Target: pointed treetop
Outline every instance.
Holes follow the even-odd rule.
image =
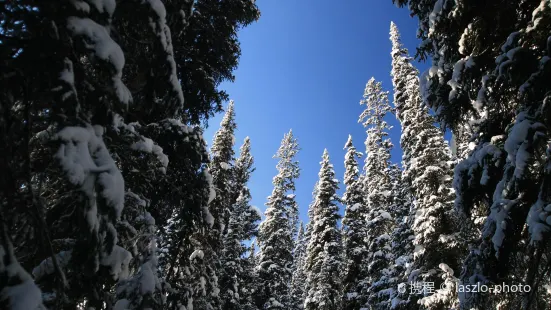
[[[402,43],[401,42],[401,36],[399,30],[397,26],[394,22],[391,21],[390,30],[390,39],[392,43],[392,47],[393,51],[401,51],[407,54],[407,49],[404,48]]]
[[[254,162],[254,158],[252,157],[251,150],[251,143],[249,137],[246,137],[243,143],[240,148],[240,154],[238,158],[236,159],[235,166],[244,171],[248,172],[247,176],[255,170],[252,166],[253,166]]]
[[[329,159],[330,161],[329,154],[327,148],[325,148],[322,157],[322,161],[320,163],[322,166],[322,171],[324,166],[325,165],[329,165]],[[320,172],[321,174],[321,171]]]
[[[348,149],[352,147],[353,147],[353,145],[352,136],[349,134],[347,141],[345,144],[344,149]]]
[[[232,121],[235,115],[234,108],[234,102],[232,99],[229,103],[224,116],[221,122],[221,126],[223,126],[229,122]]]
[[[378,82],[372,77],[367,83],[364,91],[363,100],[359,101],[361,105],[366,105],[365,109],[360,116],[359,121],[363,123],[364,127],[368,127],[372,125],[379,126],[387,126],[383,119],[388,112],[392,112],[393,110],[389,103],[388,95],[389,91],[383,91],[382,82]]]
[[[300,150],[297,139],[293,136],[292,129],[287,133],[285,133],[280,146],[273,158],[279,158],[280,160],[276,166],[277,170],[281,172],[284,170],[290,170],[291,172],[290,178],[294,179],[299,177],[300,170],[298,167],[298,161],[294,160],[296,155]]]
[[[236,128],[234,107],[234,103],[232,99],[229,104],[224,116],[220,124],[220,128],[215,132],[213,144],[211,148],[212,158],[225,162],[229,163],[232,159],[234,152],[233,153],[234,137],[234,132]]]

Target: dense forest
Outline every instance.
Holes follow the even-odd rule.
[[[226,310],[551,309],[551,139],[546,129],[551,125],[551,0],[389,0],[418,19],[420,44],[414,53],[403,46],[398,27],[391,22],[387,49],[392,57],[391,86],[369,78],[364,91],[359,121],[365,128],[364,147],[360,152],[351,136],[345,142],[345,173],[340,184],[327,149],[321,156],[320,169],[306,223],[300,222],[295,183],[301,172],[297,156],[301,148],[292,130],[284,134],[276,155],[277,169],[264,214],[251,204],[250,178],[254,171],[254,141],[235,142],[237,106],[219,85],[232,80],[241,54],[238,32],[262,17],[254,0],[11,0],[0,4],[0,309],[19,310],[51,309],[68,310]],[[392,163],[388,118],[395,117],[401,125],[402,163]],[[209,120],[218,112],[225,113],[210,148],[202,137]],[[419,73],[415,60],[430,63],[429,71]],[[444,137],[446,132],[454,136],[449,146]],[[385,88],[393,87],[393,99]]]

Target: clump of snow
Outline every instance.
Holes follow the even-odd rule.
[[[85,13],[89,13],[90,9],[90,8],[89,4],[82,0],[71,0],[71,2],[76,10],[81,11]]]
[[[109,153],[105,145],[102,137],[103,133],[103,127],[99,126],[88,126],[86,127],[66,127],[57,133],[53,138],[60,141],[61,144],[56,154],[56,156],[70,183],[80,186],[84,194],[88,196],[89,200],[89,223],[91,228],[96,229],[99,225],[97,216],[96,193],[96,186],[99,185],[101,189],[101,195],[113,210],[117,218],[120,217],[124,204],[124,180],[121,173]]]
[[[224,162],[221,162],[220,165],[221,168],[225,170],[230,170],[231,168],[231,167],[228,163]]]
[[[53,274],[55,270],[52,257],[48,257],[48,258],[44,260],[37,266],[32,270],[32,274],[35,280],[35,281],[39,281],[43,277],[47,275]],[[72,251],[62,251],[56,254],[56,259],[58,263],[61,268],[67,265],[72,255]]]
[[[73,34],[86,37],[86,47],[94,52],[93,55],[111,64],[115,68],[115,73],[112,77],[113,86],[115,90],[115,93],[120,102],[127,104],[132,101],[131,93],[121,80],[122,76],[122,71],[125,61],[124,55],[119,45],[113,41],[106,29],[106,28],[87,18],[81,18],[72,16],[67,19],[67,27]]]
[[[110,16],[112,16],[113,12],[114,12],[116,7],[116,3],[115,0],[88,0],[95,8],[99,13],[103,13],[105,12]]]
[[[131,253],[119,246],[115,245],[112,251],[108,256],[104,257],[100,260],[101,265],[110,267],[112,276],[114,280],[119,280],[127,278],[129,273],[128,267],[132,257]]]
[[[189,260],[192,261],[196,258],[201,259],[205,258],[204,257],[204,252],[201,250],[196,250],[190,255]]]
[[[170,30],[166,20],[166,10],[162,1],[158,0],[142,0],[142,3],[148,3],[152,10],[157,16],[156,20],[150,19],[149,23],[153,31],[158,38],[166,54],[166,59],[170,71],[169,76],[169,82],[171,85],[173,90],[176,94],[178,101],[179,107],[183,106],[184,102],[184,98],[181,85],[178,79],[176,63],[174,59],[174,55]]]
[[[392,219],[392,216],[390,215],[391,214],[385,211],[383,211],[380,213],[380,217],[384,219],[390,219],[388,220]]]
[[[154,292],[157,282],[156,277],[152,268],[151,263],[147,262],[149,263],[144,264],[141,266],[140,289],[141,294],[144,295],[149,294]]]
[[[0,291],[0,304],[6,306],[11,310],[21,310],[44,309],[42,303],[42,295],[40,289],[37,287],[32,278],[22,267],[17,261],[13,253],[13,249],[9,241],[6,249],[0,242],[0,274],[7,275],[8,279],[3,279],[5,285]],[[0,239],[5,240],[1,235]]]
[[[142,136],[142,140],[134,143],[131,146],[132,149],[149,153],[156,155],[159,161],[165,169],[166,169],[169,163],[169,159],[167,155],[163,153],[163,149],[158,145],[151,139]]]
[[[130,305],[130,301],[126,299],[121,299],[116,302],[116,303],[113,310],[125,310],[129,309]]]

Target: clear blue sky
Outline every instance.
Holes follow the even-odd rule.
[[[403,42],[413,55],[419,42],[416,37],[417,20],[410,17],[408,9],[400,9],[393,5],[391,0],[353,0],[339,1],[317,0],[261,0],[256,1],[261,11],[261,20],[240,31],[240,38],[242,54],[234,83],[226,83],[221,86],[235,102],[237,128],[236,137],[236,152],[246,136],[250,136],[256,169],[249,183],[253,198],[252,204],[265,211],[266,197],[272,193],[272,177],[276,174],[276,159],[272,159],[285,132],[292,128],[302,149],[298,157],[301,168],[301,176],[296,185],[301,220],[307,221],[307,208],[311,200],[311,192],[318,177],[319,165],[324,148],[328,149],[338,179],[342,181],[344,170],[343,164],[345,152],[343,148],[349,134],[352,134],[356,147],[363,152],[366,133],[362,125],[357,122],[363,108],[359,104],[366,83],[372,76],[383,83],[392,101],[391,67],[389,31],[391,19],[397,24],[401,32]],[[401,152],[399,148],[400,126],[393,117],[389,121],[394,127],[391,133],[391,139],[395,146],[392,156],[393,162],[401,162]],[[210,148],[214,132],[218,129],[222,114],[210,120],[205,136]],[[421,71],[427,69],[427,64],[418,64]]]

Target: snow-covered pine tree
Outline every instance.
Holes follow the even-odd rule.
[[[426,76],[425,93],[440,122],[453,129],[468,118],[469,113],[474,113],[476,128],[474,146],[469,157],[456,166],[454,184],[457,195],[456,206],[469,216],[475,207],[482,207],[483,214],[489,214],[482,230],[480,246],[470,253],[465,262],[461,278],[467,284],[492,283],[526,284],[532,287],[531,294],[519,295],[464,294],[461,304],[464,309],[493,307],[535,309],[548,307],[549,299],[545,288],[549,282],[549,255],[550,244],[545,241],[550,231],[546,208],[549,202],[549,165],[551,153],[549,149],[549,83],[549,40],[551,9],[549,1],[505,1],[497,5],[486,3],[475,8],[467,3],[438,3],[415,1],[399,1],[400,4],[410,4],[413,13],[419,17],[421,38],[428,43],[420,49],[432,57],[433,66]]]
[[[308,245],[310,238],[310,232],[312,231],[312,227],[313,223],[312,220],[314,217],[314,211],[313,207],[315,202],[315,200],[318,194],[319,188],[319,179],[315,184],[312,191],[312,202],[309,204],[307,213],[309,220],[305,227],[304,237],[306,246]]]
[[[70,2],[66,3],[31,1],[24,5],[12,4],[2,7],[3,18],[1,33],[8,36],[2,39],[2,48],[8,60],[2,70],[11,77],[2,77],[2,147],[9,155],[2,160],[2,172],[7,176],[2,183],[2,201],[7,204],[3,211],[10,236],[17,240],[13,249],[26,270],[33,270],[34,278],[45,293],[47,307],[75,307],[79,303],[99,307],[105,302],[112,303],[113,297],[110,290],[118,280],[123,279],[132,254],[120,246],[117,225],[123,211],[125,190],[122,174],[107,146],[109,139],[104,139],[114,113],[121,113],[132,100],[131,94],[121,79],[124,63],[123,51],[106,30],[111,27],[111,18],[117,4],[109,1],[101,1],[83,11]],[[45,199],[46,195],[52,195],[52,200]]]
[[[318,192],[319,179],[315,184],[312,191],[311,203],[309,204],[307,213],[309,221],[305,226],[304,231],[304,241],[303,241],[305,249],[304,250],[304,255],[302,264],[306,279],[306,280],[303,284],[303,289],[302,302],[303,300],[302,308],[304,308],[304,302],[308,296],[309,288],[309,284],[307,280],[306,259],[307,253],[307,249],[309,242],[310,238],[310,234],[312,230],[313,221],[312,220],[314,217],[314,210],[313,208]]]
[[[394,164],[390,168],[390,174],[392,185],[391,195],[392,199],[391,214],[395,221],[393,230],[391,236],[391,248],[392,260],[390,264],[389,280],[386,288],[390,297],[390,309],[407,309],[408,301],[411,295],[408,285],[408,277],[411,271],[411,263],[413,260],[414,247],[412,242],[414,238],[411,228],[411,224],[412,199],[409,185],[404,182],[402,176],[402,172],[398,166]]]
[[[403,47],[398,30],[395,24],[391,22],[390,37],[392,44],[392,77],[394,88],[394,102],[397,117],[402,125],[401,147],[403,151],[403,178],[410,187],[414,200],[414,206],[412,214],[412,229],[415,235],[414,244],[413,267],[408,279],[411,282],[433,282],[437,288],[446,283],[444,288],[436,289],[434,294],[424,294],[417,302],[429,309],[439,309],[455,307],[458,301],[455,286],[456,277],[461,269],[461,261],[465,254],[464,243],[458,229],[459,216],[454,212],[450,170],[451,154],[440,130],[433,125],[434,121],[421,98],[418,71],[412,64],[407,49]]]
[[[215,133],[211,150],[211,160],[208,166],[215,192],[214,198],[209,204],[209,210],[215,223],[208,230],[200,232],[206,236],[207,244],[202,245],[201,250],[201,262],[207,265],[206,274],[201,276],[205,281],[209,282],[209,289],[206,290],[203,288],[199,295],[194,297],[194,304],[201,305],[209,309],[217,309],[220,307],[219,284],[219,276],[223,269],[221,260],[223,255],[223,237],[226,231],[233,204],[232,197],[232,193],[234,181],[233,164],[234,158],[234,132],[236,128],[234,106],[234,102],[230,100],[225,114],[220,124],[220,128]]]
[[[220,244],[222,235],[226,230],[225,228],[229,219],[229,215],[231,211],[232,199],[232,192],[234,184],[233,164],[234,158],[234,151],[233,149],[235,141],[234,132],[236,128],[234,106],[234,102],[230,101],[225,114],[220,124],[220,128],[216,131],[211,149],[211,162],[209,165],[209,170],[212,176],[216,192],[216,197],[210,206],[210,210],[215,219],[215,224],[212,231],[214,242],[213,246],[217,246]]]
[[[337,195],[338,184],[333,167],[329,160],[329,154],[325,148],[322,158],[317,195],[312,207],[313,213],[311,229],[305,262],[307,275],[307,279],[309,291],[304,305],[306,310],[327,310],[340,309],[341,301],[341,272],[342,263],[341,259],[342,247],[340,230],[337,226],[340,216],[338,212],[338,203],[340,199]]]
[[[299,175],[299,167],[295,157],[299,149],[298,143],[290,130],[284,137],[275,157],[280,159],[277,165],[278,173],[273,179],[274,188],[266,204],[265,219],[260,225],[258,239],[260,248],[256,266],[260,284],[255,297],[256,305],[262,309],[289,309],[292,302],[290,295],[289,286],[292,276],[294,242],[293,237],[293,223],[296,223],[298,209],[294,198],[295,180]]]
[[[252,296],[249,285],[254,276],[252,267],[249,258],[245,256],[249,249],[243,242],[249,240],[257,234],[257,222],[261,219],[257,209],[250,205],[250,201],[251,197],[248,188],[243,187],[241,193],[236,202],[231,213],[227,233],[224,238],[223,270],[221,274],[220,286],[222,294],[222,308],[230,310],[249,309],[254,306]]]
[[[44,292],[44,304],[52,308],[112,307],[117,298],[130,299],[130,307],[147,307],[155,309],[164,302],[159,296],[166,285],[160,275],[152,275],[162,283],[151,291],[151,281],[141,281],[148,265],[154,270],[156,236],[150,232],[160,233],[161,239],[174,241],[167,250],[173,253],[176,262],[189,248],[190,231],[207,228],[209,216],[207,205],[210,187],[204,167],[208,159],[201,129],[184,125],[208,118],[217,108],[212,100],[197,100],[184,103],[179,82],[186,81],[185,93],[194,95],[206,93],[231,75],[239,57],[239,43],[236,37],[237,29],[254,21],[259,16],[257,6],[251,1],[232,1],[230,5],[204,1],[167,1],[149,0],[139,2],[93,1],[44,2],[30,0],[24,4],[10,3],[0,7],[0,25],[3,75],[0,79],[1,148],[9,154],[0,163],[3,174],[0,199],[8,205],[3,211],[12,238],[16,239],[14,251],[23,268],[29,271],[36,267],[35,279]],[[95,187],[95,202],[84,192],[77,171],[87,159],[91,167],[85,168],[86,188]],[[206,14],[206,23],[190,23],[190,13],[199,9],[217,14]],[[81,155],[71,171],[60,158],[77,152]],[[179,70],[184,64],[202,74],[203,83],[193,83],[199,79]],[[164,228],[174,214],[181,216],[179,224],[169,233]],[[98,225],[89,232],[88,221],[94,218],[94,203],[97,207]],[[170,267],[184,269],[190,266],[183,263],[159,268],[181,276]],[[184,40],[184,27],[193,24],[193,29],[187,29]],[[150,214],[160,229],[155,230]],[[226,62],[216,61],[223,54]],[[218,96],[217,105],[225,99]],[[133,50],[125,56],[123,50]]]
[[[390,127],[384,119],[388,113],[392,111],[388,98],[388,92],[383,90],[382,83],[371,78],[366,85],[361,103],[366,108],[360,116],[359,120],[367,130],[367,137],[365,142],[366,154],[364,167],[363,190],[366,197],[365,203],[366,217],[366,232],[367,252],[365,257],[368,262],[362,294],[368,298],[366,306],[375,309],[384,309],[389,298],[387,289],[389,280],[389,263],[392,257],[390,250],[390,235],[394,227],[394,221],[390,212],[392,203],[391,191],[392,187],[390,175],[390,152],[393,145],[388,138],[388,131]]]
[[[306,248],[307,244],[305,242],[305,228],[303,223],[301,222],[295,243],[294,256],[294,268],[292,276],[291,287],[291,293],[292,305],[290,309],[297,310],[304,309],[304,297],[306,293],[305,288],[305,284],[307,279],[305,269],[305,260]]]
[[[246,186],[251,174],[254,170],[253,166],[254,160],[250,151],[250,140],[247,136],[244,142],[240,149],[240,155],[236,160],[233,170],[234,176],[234,190],[239,189],[240,193],[231,209],[227,230],[223,239],[222,268],[220,275],[220,283],[222,304],[222,308],[227,310],[250,309],[253,305],[252,295],[250,283],[254,276],[251,260],[245,255],[250,249],[243,243],[257,236],[257,223],[261,218],[258,209],[250,205],[251,195],[249,190]]]
[[[299,162],[295,159],[300,149],[296,138],[295,138],[291,129],[284,137],[280,147],[274,157],[280,159],[276,167],[281,173],[274,178],[281,178],[281,180],[274,182],[280,182],[283,187],[283,192],[288,193],[284,198],[284,203],[286,211],[286,215],[289,221],[293,238],[295,238],[298,231],[299,218],[298,209],[298,205],[295,198],[295,181],[300,175]]]
[[[363,154],[357,151],[353,144],[352,138],[350,134],[345,145],[346,152],[344,166],[345,164],[344,185],[346,186],[342,201],[345,207],[345,213],[342,221],[343,233],[343,248],[344,252],[343,271],[344,272],[342,284],[343,290],[343,301],[342,306],[343,310],[355,310],[364,305],[367,300],[367,296],[362,295],[364,280],[367,276],[367,266],[366,262],[367,246],[366,242],[367,230],[366,219],[367,213],[362,180],[359,169],[358,160]]]

